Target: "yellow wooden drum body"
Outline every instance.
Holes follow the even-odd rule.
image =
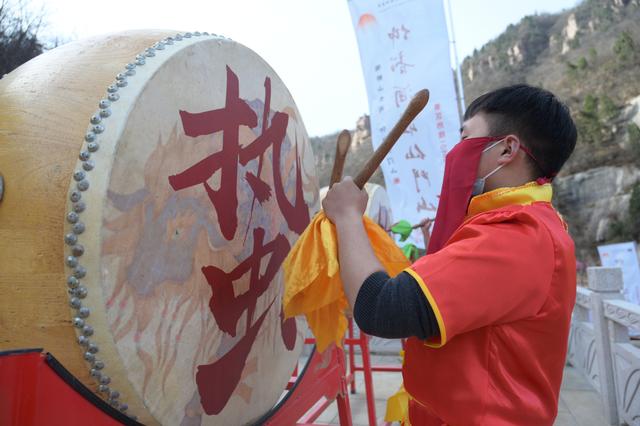
[[[301,351],[304,324],[283,320],[281,307],[282,279],[280,264],[318,207],[318,189],[313,157],[304,126],[289,92],[273,70],[252,51],[230,40],[210,34],[145,31],[109,35],[66,45],[41,55],[0,80],[0,170],[5,182],[4,198],[0,204],[0,350],[40,346],[54,355],[79,379],[117,407],[146,423],[179,424],[244,424],[269,411],[282,392]]]

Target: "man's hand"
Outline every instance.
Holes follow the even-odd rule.
[[[333,185],[323,202],[323,208],[326,215],[335,225],[338,239],[339,251],[340,273],[347,298],[352,310],[360,288],[366,278],[373,273],[384,270],[374,253],[364,227],[363,218],[368,199],[367,193],[356,186],[350,177],[345,177],[342,182]]]
[[[366,209],[368,196],[365,190],[360,190],[354,183],[351,177],[345,177],[341,182],[334,184],[328,192],[322,203],[323,209],[327,217],[336,225],[340,222],[345,221],[351,221],[355,220],[360,221]]]

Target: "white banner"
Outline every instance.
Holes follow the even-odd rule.
[[[430,101],[425,109],[410,126],[383,163],[382,169],[395,220],[405,219],[414,225],[425,218],[435,218],[442,181],[445,155],[459,140],[459,118],[457,110],[453,74],[450,64],[449,42],[442,0],[347,0],[350,10],[359,46],[360,54],[368,95],[373,147],[377,148],[396,122],[414,94],[425,87],[430,90]],[[412,234],[411,241],[418,246],[425,247],[419,230]]]
[[[603,267],[621,267],[623,275],[623,295],[626,300],[635,304],[640,304],[640,267],[636,251],[636,246],[635,242],[627,242],[622,243],[598,246],[598,252]]]

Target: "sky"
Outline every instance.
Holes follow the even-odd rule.
[[[177,1],[147,0],[111,0],[107,2],[80,0],[25,0],[34,11],[43,8],[48,25],[43,35],[68,40],[133,29],[169,29],[179,31],[206,31],[226,36],[247,46],[264,58],[278,74],[292,94],[310,136],[318,136],[334,132],[343,128],[354,128],[357,118],[368,112],[367,98],[356,40],[346,0],[181,0]],[[459,61],[504,31],[509,24],[516,23],[525,16],[536,13],[553,13],[575,6],[579,0],[445,0],[445,11],[449,1],[452,12],[455,46]]]

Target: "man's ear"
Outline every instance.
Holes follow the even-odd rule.
[[[499,165],[500,164],[507,164],[514,160],[518,154],[520,150],[520,142],[518,138],[514,135],[509,135],[505,138],[501,153],[497,161]]]

